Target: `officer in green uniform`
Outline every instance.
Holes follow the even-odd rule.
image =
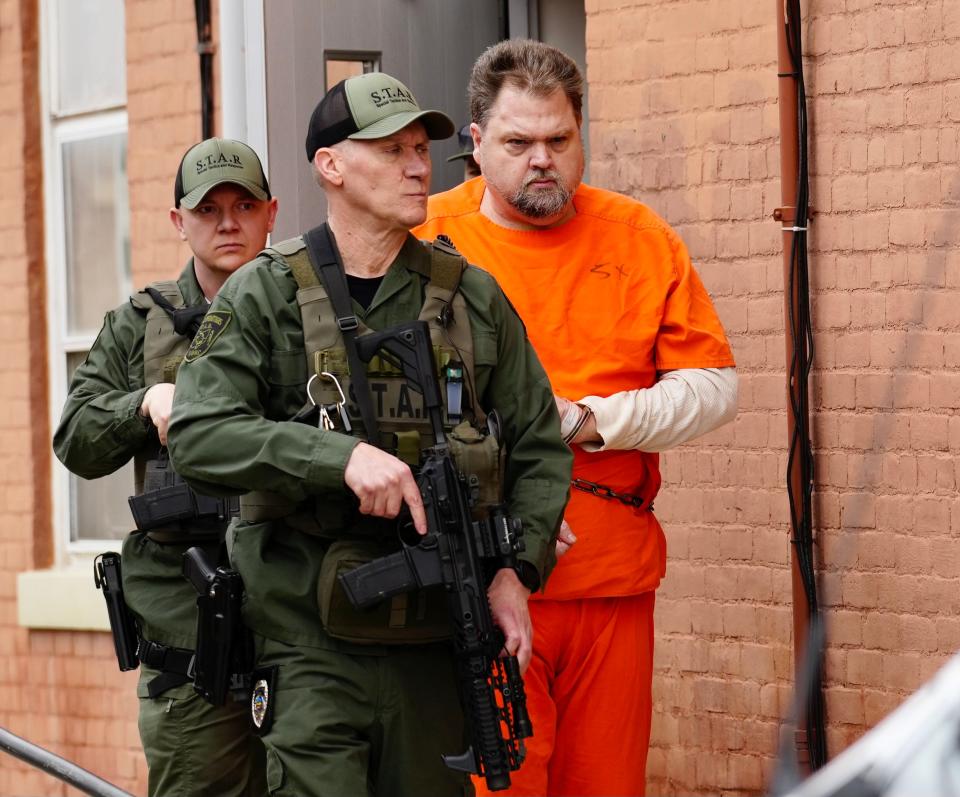
[[[443,368],[446,421],[466,449],[479,439],[480,419],[496,409],[506,458],[502,485],[510,514],[523,521],[526,549],[517,568],[497,570],[488,591],[493,618],[506,635],[506,649],[526,665],[533,647],[526,601],[555,564],[554,539],[567,498],[572,453],[562,444],[551,388],[515,313],[490,275],[465,263],[452,247],[416,241],[407,231],[425,218],[431,168],[429,141],[450,136],[455,127],[443,113],[421,110],[407,87],[387,74],[372,73],[343,80],[328,92],[311,115],[306,154],[329,205],[328,230],[339,256],[338,278],[351,313],[340,314],[312,268],[302,236],[277,245],[240,270],[217,297],[181,371],[170,428],[171,455],[182,476],[201,491],[243,492],[240,520],[233,530],[231,559],[246,584],[245,620],[257,635],[258,655],[252,715],[267,747],[267,783],[273,795],[472,795],[470,779],[443,766],[440,754],[459,754],[465,746],[449,629],[441,629],[447,606],[425,590],[395,597],[383,611],[358,613],[337,597],[336,573],[398,547],[396,518],[407,511],[418,533],[426,532],[425,510],[411,470],[422,446],[432,443],[418,396],[384,362],[366,370],[380,437],[375,446],[361,440],[366,428],[344,356],[344,335],[388,328],[419,317],[430,322],[436,359]]]
[[[74,474],[91,479],[110,474],[134,458],[139,492],[168,464],[165,448],[177,369],[212,299],[229,275],[264,248],[278,210],[257,154],[242,142],[210,138],[190,148],[182,159],[175,182],[175,207],[170,210],[171,222],[194,254],[176,281],[155,283],[106,315],[102,330],[83,364],[77,369],[54,441],[56,455]],[[126,602],[136,619],[140,636],[139,728],[149,768],[149,795],[265,795],[264,746],[250,730],[246,695],[237,694],[222,707],[213,707],[193,691],[191,666],[197,631],[196,591],[181,575],[183,551],[199,544],[216,563],[230,514],[223,500],[214,511],[128,534],[122,546],[122,575]]]
[[[457,160],[463,160],[463,182],[481,175],[481,170],[473,155],[474,147],[472,136],[470,132],[470,123],[463,126],[457,133],[458,139],[458,152],[447,158],[447,162],[453,162]]]

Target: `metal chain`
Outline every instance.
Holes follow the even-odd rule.
[[[636,495],[624,493],[617,493],[611,487],[579,478],[571,479],[571,486],[575,489],[589,493],[603,499],[610,500],[616,500],[628,506],[638,508],[643,505],[644,501],[642,497]]]

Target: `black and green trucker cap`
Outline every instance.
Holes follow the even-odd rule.
[[[254,150],[242,142],[230,139],[210,138],[195,145],[188,150],[181,161],[175,181],[175,207],[195,208],[207,193],[216,186],[226,183],[232,183],[246,189],[258,200],[269,200],[271,196],[270,189],[259,158]]]
[[[458,139],[458,152],[445,160],[449,163],[459,159],[465,159],[473,156],[474,150],[474,144],[470,129],[470,124],[466,123],[457,133]]]
[[[430,139],[446,139],[455,132],[455,124],[444,113],[434,110],[421,110],[414,96],[404,84],[385,73],[372,72],[347,78],[330,89],[318,104],[311,115],[306,138],[307,160],[312,161],[317,149],[333,145],[346,139],[363,140],[379,139],[393,134],[415,121],[421,121]]]

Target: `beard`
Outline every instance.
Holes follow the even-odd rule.
[[[572,192],[564,183],[560,174],[553,170],[536,170],[532,175],[528,176],[509,199],[510,204],[525,216],[532,218],[545,218],[559,214],[571,200]],[[530,189],[531,183],[547,179],[553,180],[555,184],[551,189]]]

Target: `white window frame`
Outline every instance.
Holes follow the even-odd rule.
[[[66,269],[64,201],[61,147],[64,143],[94,136],[128,131],[126,105],[89,108],[85,114],[57,115],[59,90],[56,42],[56,10],[53,0],[40,0],[39,29],[39,48],[42,154],[44,170],[44,242],[45,248],[47,356],[49,383],[49,406],[50,428],[55,429],[67,394],[67,354],[88,349],[96,335],[70,336],[66,334]],[[17,574],[17,618],[19,626],[34,629],[110,630],[103,600],[92,584],[92,559],[104,546],[98,541],[70,542],[70,473],[52,456],[51,485],[54,562],[51,569],[26,571]]]
[[[41,0],[41,100],[45,189],[44,193],[46,268],[50,429],[56,429],[68,392],[67,358],[69,354],[88,351],[95,340],[100,327],[82,335],[70,334],[67,328],[66,261],[66,228],[62,149],[65,144],[103,136],[128,133],[128,118],[125,106],[105,105],[67,116],[58,116],[59,95],[56,41],[56,8],[53,0]],[[94,555],[119,544],[119,540],[105,538],[71,541],[71,518],[74,510],[71,492],[71,473],[53,456],[51,479],[55,565],[59,567],[90,566]],[[131,288],[129,277],[118,295],[129,295]]]

